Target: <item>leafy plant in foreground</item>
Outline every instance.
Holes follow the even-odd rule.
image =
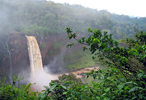
[[[146,93],[145,95],[146,90],[146,86],[145,88],[146,83],[143,81],[140,82],[141,79],[145,79],[146,78],[146,74],[143,72],[137,74],[137,78],[131,78],[131,80],[127,81],[127,78],[122,75],[117,68],[108,68],[105,70],[92,71],[89,73],[87,73],[87,76],[91,76],[97,81],[92,81],[91,85],[81,84],[83,85],[75,84],[77,83],[70,80],[67,81],[64,77],[63,80],[57,80],[60,82],[51,82],[50,84],[50,88],[48,87],[47,86],[44,94],[43,92],[40,96],[41,98],[41,95],[43,99],[42,100],[50,99],[51,98],[53,100],[116,100],[114,99],[123,100],[138,100],[142,100],[146,99]],[[67,77],[65,78],[69,78],[71,77]]]
[[[78,41],[79,44],[82,44],[87,45],[83,47],[83,50],[90,50],[91,53],[95,55],[91,58],[95,59],[96,57],[101,60],[106,59],[106,64],[107,64],[111,67],[115,67],[119,69],[120,69],[121,73],[126,76],[126,74],[131,75],[130,77],[134,75],[141,70],[146,70],[145,64],[146,62],[146,49],[145,40],[141,37],[145,36],[146,32],[142,32],[136,35],[135,34],[136,38],[137,39],[133,39],[133,46],[129,45],[127,41],[126,43],[128,47],[126,48],[121,47],[119,46],[119,42],[115,40],[112,38],[112,34],[108,34],[107,30],[106,32],[105,30],[103,34],[100,30],[101,29],[94,29],[88,28],[88,32],[93,33],[88,36],[90,37],[83,37],[80,39],[76,39],[76,33],[72,33],[72,31],[70,28],[66,28],[66,29],[68,36],[69,39],[73,39],[72,38]],[[73,43],[74,44],[70,44],[67,46],[71,46],[75,44]],[[140,43],[142,45],[137,45]],[[130,40],[129,38],[126,40]],[[140,36],[141,38],[139,38]]]
[[[17,77],[13,76],[13,85],[12,86],[7,84],[6,82],[5,84],[3,79],[0,83],[2,83],[0,89],[0,99],[3,100],[36,100],[37,96],[38,95],[40,94],[37,92],[32,92],[30,88],[31,84],[31,83],[27,85],[24,85],[24,84],[18,88],[16,85],[16,82],[19,80],[17,76],[15,76]]]

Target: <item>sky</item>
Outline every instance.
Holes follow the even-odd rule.
[[[138,17],[146,17],[146,0],[50,0],[52,1],[60,3],[78,4],[82,5],[82,6],[91,8],[99,10],[106,10],[112,13],[128,15]]]

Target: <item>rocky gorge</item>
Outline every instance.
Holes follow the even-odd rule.
[[[74,70],[81,69],[82,65],[80,68],[71,67],[69,66],[79,62],[83,63],[83,66],[86,65],[85,67],[91,67],[86,63],[88,63],[87,59],[86,54],[81,54],[80,52],[82,52],[82,47],[75,45],[74,48],[66,48],[67,43],[69,43],[67,38],[66,35],[67,34],[60,34],[48,36],[38,36],[33,34],[27,36],[32,36],[36,37],[37,40],[39,45],[42,57],[43,66],[48,68],[52,73],[57,74],[61,74],[73,71]],[[1,73],[0,75],[3,77],[10,77],[10,65],[12,70],[11,74],[14,75],[22,74],[21,73],[22,71],[27,70],[29,74],[30,68],[30,63],[28,53],[27,41],[25,35],[17,33],[18,34],[12,34],[8,36],[5,41],[6,41],[8,45],[8,49],[6,46],[6,44],[4,44],[5,46],[5,50],[2,50],[6,53],[5,54],[4,56],[1,56],[2,62],[1,66],[0,64]],[[81,61],[81,60],[84,55],[85,60]],[[10,54],[9,56],[8,52],[7,52],[9,48]],[[78,54],[75,54],[75,52],[79,52]],[[91,64],[92,67],[95,64]],[[7,81],[9,81],[9,78],[7,78]],[[10,60],[10,58],[11,59],[11,63]],[[70,51],[72,50],[73,52]],[[11,58],[10,57],[11,55]]]

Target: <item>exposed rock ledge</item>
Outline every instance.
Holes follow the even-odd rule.
[[[84,74],[92,71],[92,70],[97,71],[99,68],[99,66],[95,66],[93,67],[85,68],[75,71],[68,73],[63,73],[66,75],[73,74],[77,77],[75,78],[83,78],[83,76]],[[64,74],[59,74],[57,75],[58,77],[63,75]]]

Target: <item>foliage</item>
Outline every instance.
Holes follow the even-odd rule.
[[[13,85],[12,86],[7,84],[6,82],[5,84],[5,79],[1,81],[0,80],[1,85],[0,90],[0,99],[3,100],[15,100],[13,99],[18,100],[36,100],[37,95],[39,95],[39,93],[37,92],[32,92],[30,89],[31,83],[27,85],[24,85],[24,84],[20,87],[19,88],[16,86],[16,82],[22,80],[18,78],[20,77],[14,76],[13,77]]]
[[[0,91],[1,97],[1,99],[10,99],[8,98],[14,99],[18,99],[25,100],[29,99],[34,100],[104,100],[102,99],[107,100],[111,99],[112,100],[117,99],[121,100],[126,99],[138,100],[136,99],[139,98],[139,100],[143,100],[146,99],[146,95],[145,94],[146,90],[144,86],[146,85],[146,84],[144,81],[140,81],[145,78],[146,78],[146,74],[144,74],[144,72],[139,73],[137,76],[136,81],[133,81],[136,79],[132,79],[129,81],[127,81],[125,77],[122,76],[118,69],[114,68],[108,68],[107,70],[103,70],[93,71],[91,73],[87,73],[87,76],[91,76],[90,75],[96,80],[91,83],[91,85],[83,84],[80,79],[76,79],[74,75],[68,75],[70,76],[64,75],[61,78],[60,76],[60,80],[57,80],[50,83],[50,87],[45,86],[46,90],[43,90],[42,93],[37,96],[38,92],[27,92],[31,90],[29,88],[31,84],[29,84],[26,86],[24,85],[20,88],[13,87],[9,85],[3,85],[1,88],[1,93]]]
[[[42,42],[40,49],[44,49],[45,48],[45,44],[43,43]]]
[[[124,74],[122,75],[128,74],[132,76],[133,75],[141,70],[146,70],[145,67],[146,60],[145,43],[145,39],[143,39],[146,33],[144,32],[139,33],[135,35],[136,39],[132,39],[126,38],[127,42],[126,42],[128,47],[126,48],[121,47],[119,46],[119,42],[115,40],[112,38],[112,34],[108,34],[107,30],[106,32],[105,30],[103,34],[100,30],[101,29],[96,29],[92,30],[90,27],[88,30],[88,32],[90,32],[93,34],[90,34],[88,38],[83,37],[80,39],[76,39],[76,33],[72,33],[72,31],[70,28],[66,28],[69,40],[73,38],[77,40],[78,42],[78,43],[87,45],[89,47],[83,47],[83,50],[85,50],[89,49],[92,54],[94,54],[93,59],[97,58],[96,57],[96,56],[101,60],[106,59],[105,63],[109,65],[109,66],[118,68]],[[72,46],[74,43],[73,44],[69,44],[68,46]],[[142,45],[139,45],[140,44]]]
[[[129,100],[138,100],[136,99],[142,100],[146,99],[146,93],[145,95],[146,90],[146,86],[145,88],[146,83],[143,81],[141,81],[141,80],[146,78],[146,74],[144,74],[144,72],[139,73],[137,76],[137,78],[133,78],[129,80],[131,81],[127,81],[127,78],[125,77],[120,73],[119,74],[119,70],[115,68],[108,68],[107,70],[103,70],[93,71],[89,73],[87,73],[87,77],[90,76],[92,76],[95,80],[96,81],[92,81],[91,85],[84,84],[80,82],[80,84],[76,83],[76,81],[72,80],[71,76],[65,76],[67,75],[62,76],[61,80],[55,81],[50,83],[50,88],[48,87],[46,87],[45,93],[43,93],[38,97],[43,99],[44,100],[48,98],[54,100],[112,100],[116,99],[121,100],[125,99]],[[76,80],[78,80],[77,78]]]
[[[93,89],[96,87],[96,91],[93,91],[96,93],[96,97],[99,99],[119,99],[121,100],[126,99],[130,99],[134,100],[139,98],[139,100],[141,100],[146,99],[145,90],[146,87],[144,86],[146,85],[145,81],[141,81],[146,78],[145,74],[143,73],[145,72],[142,72],[136,75],[138,76],[134,78],[132,78],[129,80],[128,78],[124,77],[123,76],[118,69],[114,68],[110,68],[106,70],[99,70],[91,73],[87,73],[87,76],[92,75],[94,79],[98,79],[100,81],[96,82],[93,82],[92,84],[94,88]],[[127,81],[128,80],[130,81]]]
[[[108,63],[109,68],[105,70],[101,70],[97,71],[92,70],[90,73],[86,73],[88,78],[91,75],[93,78],[99,80],[96,82],[92,82],[92,86],[90,88],[88,87],[91,93],[89,94],[96,96],[96,100],[97,99],[134,99],[134,100],[139,98],[141,100],[146,99],[145,91],[146,85],[145,78],[146,80],[145,58],[146,60],[145,53],[146,55],[145,48],[145,36],[146,32],[142,31],[141,32],[137,31],[137,35],[136,33],[135,38],[136,39],[130,38],[125,39],[127,47],[125,48],[119,46],[119,42],[113,39],[112,38],[112,34],[108,34],[106,30],[103,34],[99,29],[95,29],[93,30],[90,28],[87,30],[93,34],[90,34],[88,38],[84,37],[80,39],[76,39],[76,33],[72,33],[72,31],[70,28],[66,28],[67,33],[69,39],[74,39],[78,41],[78,43],[83,44],[89,46],[87,47],[83,47],[83,50],[90,50],[91,54],[96,54],[93,57],[94,60],[96,56],[101,60],[105,59],[107,65]],[[70,46],[74,45],[75,44],[71,44]],[[95,98],[89,98],[91,99],[95,99]]]
[[[84,84],[82,83],[81,79],[77,79],[75,76],[75,75],[72,74],[66,75],[65,74],[61,76],[60,75],[59,80],[53,81],[50,83],[50,88],[48,87],[44,87],[46,88],[45,93],[46,94],[50,94],[51,95],[50,98],[52,98],[54,100],[59,100],[66,99],[67,95],[66,97],[66,93],[67,93],[69,88],[76,88],[76,86],[80,86]],[[46,95],[42,94],[41,93],[40,98],[42,96],[46,97]]]

